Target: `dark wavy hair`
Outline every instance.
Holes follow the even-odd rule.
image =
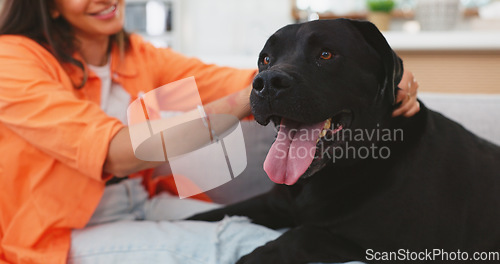
[[[0,14],[0,35],[6,34],[23,35],[37,42],[51,52],[60,63],[70,63],[75,65],[83,71],[84,77],[80,84],[73,84],[76,89],[82,88],[85,84],[87,80],[87,74],[83,62],[79,61],[72,57],[73,53],[78,50],[78,43],[74,35],[71,25],[61,16],[57,18],[53,19],[49,13],[55,8],[55,4],[54,0],[4,0],[4,6]],[[122,55],[128,49],[129,43],[128,34],[123,30],[111,36],[110,43],[110,48],[113,43],[117,44]]]

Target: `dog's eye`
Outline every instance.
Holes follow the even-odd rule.
[[[333,56],[331,52],[325,51],[323,51],[320,56],[320,58],[324,60],[328,60],[332,58],[332,56]]]
[[[262,61],[263,61],[264,66],[265,65],[268,65],[270,62],[270,57],[269,56],[265,56]]]

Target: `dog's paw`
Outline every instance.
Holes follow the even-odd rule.
[[[258,264],[275,263],[280,263],[278,262],[270,262],[266,261],[266,259],[251,253],[251,254],[246,255],[239,259],[236,264]]]
[[[270,247],[263,246],[256,249],[252,252],[240,258],[236,264],[270,264],[283,263],[284,260],[276,253],[278,252],[273,251],[271,247]]]
[[[222,220],[225,216],[224,212],[219,209],[211,211],[196,214],[185,219],[186,220],[204,221],[213,222]]]
[[[196,214],[194,215],[193,215],[183,220],[203,221],[205,221],[205,220],[207,217],[202,214]]]

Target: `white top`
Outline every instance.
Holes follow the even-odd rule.
[[[123,124],[127,124],[127,109],[131,98],[129,94],[124,90],[122,86],[116,83],[112,82],[111,73],[110,63],[111,59],[108,59],[108,63],[104,66],[100,66],[88,65],[89,69],[90,69],[98,76],[101,81],[101,108],[107,114],[120,120]]]

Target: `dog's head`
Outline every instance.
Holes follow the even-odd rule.
[[[254,80],[251,96],[251,105],[256,121],[264,126],[271,121],[280,127],[277,138],[268,154],[264,167],[270,178],[277,183],[293,184],[301,177],[310,176],[325,166],[332,158],[334,149],[344,147],[349,143],[358,147],[368,142],[349,142],[344,138],[334,137],[346,129],[373,129],[388,121],[395,102],[395,89],[402,76],[402,62],[392,50],[379,30],[369,22],[339,19],[335,20],[322,20],[284,26],[269,38],[260,54],[258,62],[259,73]]]

